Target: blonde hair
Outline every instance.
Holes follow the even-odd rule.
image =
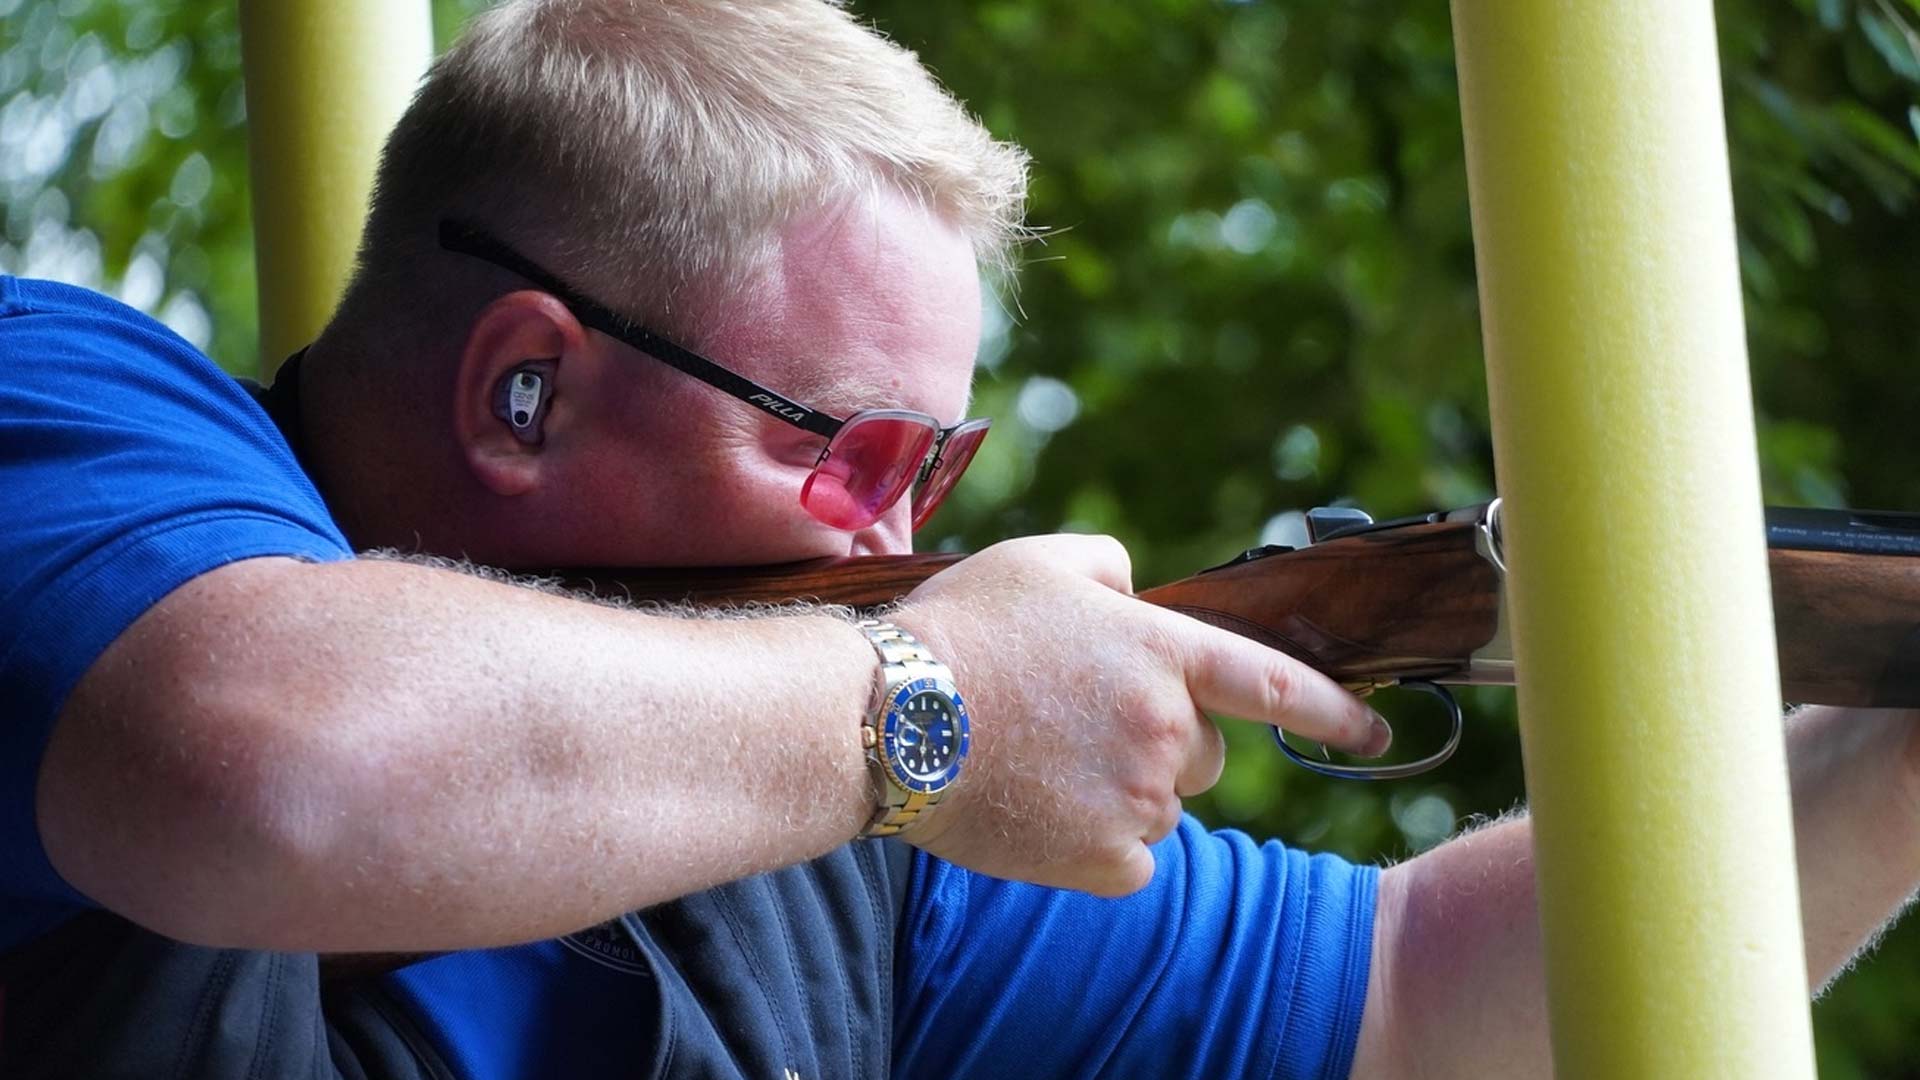
[[[824,0],[509,0],[479,15],[434,67],[385,147],[352,296],[378,288],[394,302],[418,284],[441,217],[473,218],[615,309],[671,330],[688,326],[675,301],[686,289],[736,286],[766,252],[774,230],[791,216],[890,185],[963,232],[986,267],[1003,271],[1021,234],[1028,158],[1017,146],[995,140],[922,66],[915,55]]]

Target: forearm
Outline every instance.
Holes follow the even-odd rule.
[[[199,579],[146,615],[95,664],[64,713],[43,763],[39,821],[57,868],[94,899],[172,935],[210,943],[291,949],[446,949],[537,939],[763,869],[807,859],[853,836],[869,808],[857,727],[872,686],[874,656],[855,631],[822,617],[727,621],[678,620],[607,609],[422,567],[362,562],[324,566],[242,563]]]
[[[1384,874],[1375,941],[1375,964],[1362,1038],[1362,1060],[1378,1063],[1384,1075],[1419,1077],[1532,1077],[1551,1071],[1529,823],[1518,818],[1452,841]],[[1892,917],[1920,882],[1920,807],[1915,806],[1915,725],[1910,714],[1808,708],[1789,719],[1786,738],[1794,798],[1797,855],[1811,985],[1820,986]]]
[[[1920,755],[1920,715],[1906,712],[1807,708],[1788,719],[1787,746],[1794,800],[1797,861],[1810,981],[1817,989],[1833,978],[1906,902],[1920,884],[1920,802],[1916,798],[1916,760]]]
[[[1551,1073],[1529,820],[1516,816],[1450,841],[1382,875],[1373,946],[1373,963],[1354,1074],[1417,1078],[1546,1076]]]

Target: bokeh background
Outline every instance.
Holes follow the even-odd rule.
[[[1353,503],[1382,516],[1470,504],[1494,492],[1455,72],[1446,7],[1438,3],[1010,0],[855,0],[853,8],[912,49],[1001,136],[1022,142],[1035,157],[1031,220],[1049,233],[1031,248],[1017,288],[990,305],[977,396],[996,433],[926,542],[970,550],[1007,536],[1060,529],[1111,532],[1129,545],[1141,585],[1173,579],[1258,543],[1298,541],[1304,507]],[[1766,498],[1773,503],[1920,509],[1920,213],[1920,0],[1720,0],[1721,49]],[[257,337],[239,44],[233,0],[0,0],[0,270],[91,285],[156,314],[234,371],[255,370]],[[1472,727],[1460,754],[1439,773],[1383,786],[1323,781],[1285,764],[1261,733],[1230,723],[1228,773],[1194,808],[1211,821],[1366,860],[1406,859],[1479,817],[1523,804],[1521,756],[1509,692],[1465,694]],[[1814,1008],[1821,1075],[1832,1079],[1920,1075],[1920,920],[1911,920]],[[482,0],[435,0],[436,27],[444,42]]]

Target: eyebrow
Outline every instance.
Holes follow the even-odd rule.
[[[903,408],[904,390],[881,385],[861,366],[836,357],[816,354],[804,354],[780,374],[783,388],[794,398],[811,403],[813,407],[847,416],[864,409]]]

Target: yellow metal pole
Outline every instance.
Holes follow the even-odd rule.
[[[1511,592],[1509,596],[1558,1078],[1810,1078],[1814,1071],[1764,540],[1711,0],[1452,0],[1473,217]]]
[[[313,339],[330,316],[351,270],[381,142],[408,102],[433,53],[428,0],[241,0],[239,8],[248,121],[259,296],[262,376],[269,378],[281,358]]]

